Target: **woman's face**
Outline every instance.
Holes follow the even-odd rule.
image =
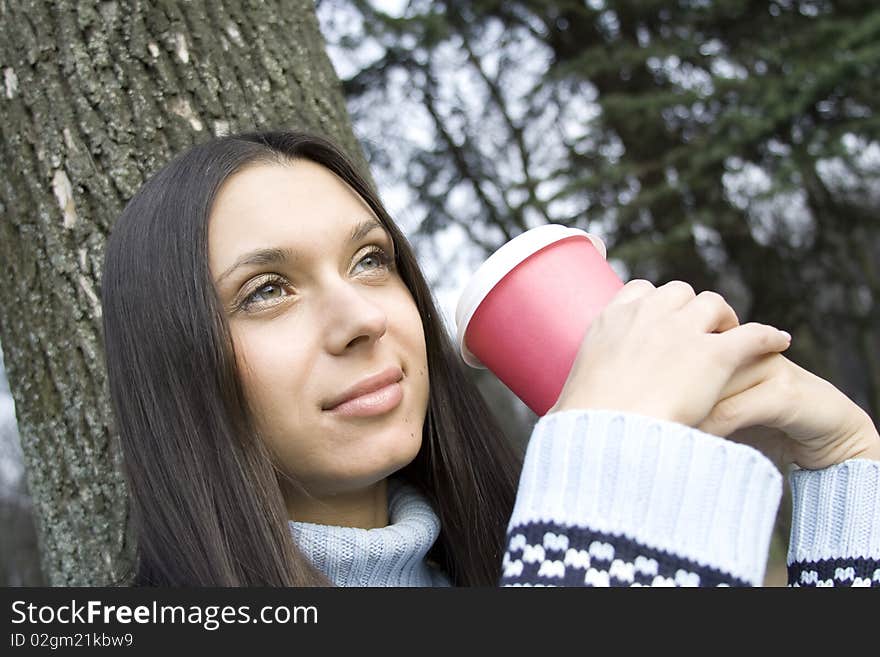
[[[410,292],[394,268],[393,242],[366,203],[343,181],[323,167],[305,159],[288,164],[255,164],[226,180],[211,211],[209,227],[209,260],[212,277],[227,315],[237,354],[237,367],[258,425],[281,467],[313,496],[320,497],[364,489],[411,462],[420,448],[429,388],[425,339],[420,316]],[[400,402],[390,410],[370,415],[347,415],[325,408],[359,381],[391,368],[400,368],[404,377],[399,381]],[[368,232],[356,230],[366,223],[378,224]]]

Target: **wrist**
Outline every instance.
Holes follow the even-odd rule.
[[[549,410],[547,414],[554,412],[594,410],[633,414],[659,420],[683,423],[672,414],[658,407],[652,407],[643,403],[629,402],[619,399],[603,399],[595,396],[587,400],[561,400]]]
[[[880,434],[868,414],[862,409],[863,416],[858,435],[860,447],[853,458],[868,459],[880,461]]]

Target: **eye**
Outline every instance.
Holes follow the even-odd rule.
[[[359,264],[371,261],[377,265],[369,269],[384,268],[388,268],[390,269],[394,262],[394,259],[382,248],[378,246],[374,246],[358,263]]]
[[[277,305],[288,295],[286,288],[288,284],[287,279],[275,274],[270,274],[259,278],[253,291],[249,293],[235,306],[235,310],[251,312],[254,305],[258,307],[254,312]],[[394,269],[394,259],[386,250],[379,246],[374,246],[358,261],[357,266],[363,265],[367,267],[367,273],[373,272],[390,271]]]
[[[260,304],[265,302],[265,305],[273,305],[279,301],[284,297],[285,292],[284,288],[285,280],[277,276],[269,276],[260,280],[260,285],[252,292],[245,297],[238,306],[238,309],[246,310],[256,303]]]

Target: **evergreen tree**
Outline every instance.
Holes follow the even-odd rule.
[[[596,231],[607,241],[612,262],[631,277],[646,277],[658,285],[675,278],[725,294],[744,321],[755,320],[777,325],[794,334],[790,357],[838,386],[880,420],[880,271],[880,175],[877,108],[880,103],[880,12],[871,1],[682,0],[675,3],[642,0],[409,2],[402,16],[385,15],[366,0],[319,6],[335,47],[356,61],[343,83],[356,121],[364,126],[394,99],[408,101],[408,109],[374,118],[373,157],[413,188],[412,200],[420,205],[420,231],[429,235],[454,225],[487,254],[523,230],[550,221]],[[426,127],[434,138],[426,145],[408,138],[413,122]],[[355,29],[333,18],[346,12],[359,16]]]

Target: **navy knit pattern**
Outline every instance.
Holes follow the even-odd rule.
[[[789,586],[796,587],[880,587],[880,560],[869,558],[842,558],[840,559],[830,559],[812,562],[795,562],[787,566]]]
[[[517,526],[508,532],[507,541],[508,548],[503,561],[502,586],[630,587],[645,586],[688,586],[693,587],[748,586],[747,582],[711,567],[662,550],[651,548],[624,536],[616,536],[581,527],[565,526],[550,522],[537,522]]]

